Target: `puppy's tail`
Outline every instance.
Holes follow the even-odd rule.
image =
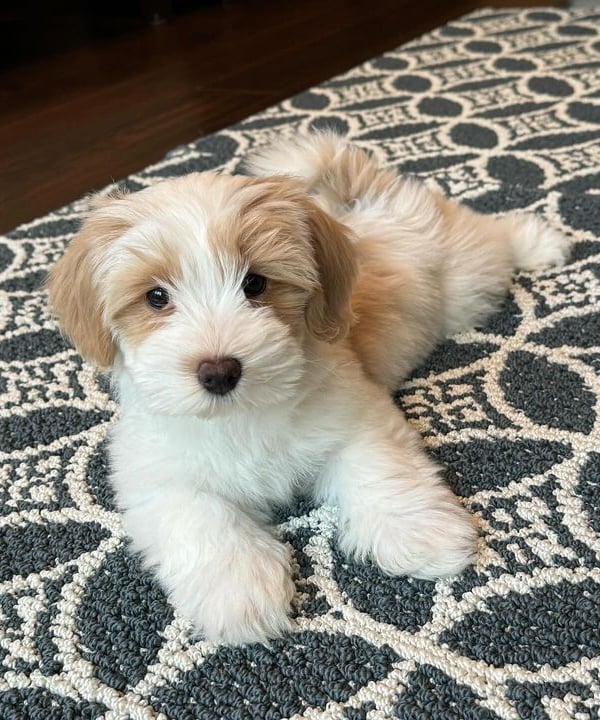
[[[308,134],[292,139],[283,138],[260,150],[247,161],[246,168],[251,174],[261,176],[273,176],[282,175],[300,178],[307,182],[309,192],[324,196],[331,204],[347,206],[358,200],[380,197],[382,193],[389,191],[398,178],[394,172],[381,169],[375,158],[365,151],[347,142],[344,138],[332,131],[321,131]]]

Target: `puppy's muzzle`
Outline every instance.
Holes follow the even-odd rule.
[[[229,357],[227,358],[219,358],[215,360],[204,360],[199,363],[197,370],[197,376],[200,383],[204,389],[213,394],[220,395],[225,395],[235,388],[242,374],[242,367],[240,363],[236,358]]]

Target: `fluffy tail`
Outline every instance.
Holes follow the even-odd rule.
[[[256,151],[245,164],[251,174],[259,176],[271,176],[282,175],[298,177],[313,183],[326,173],[328,168],[337,161],[342,154],[351,147],[342,137],[331,131],[323,131],[298,136],[294,138],[281,137],[274,140],[267,146]]]
[[[377,160],[367,152],[349,143],[342,137],[330,131],[312,133],[293,139],[279,139],[250,157],[246,164],[246,168],[251,174],[261,176],[271,176],[282,175],[296,177],[306,181],[310,192],[323,196],[333,205],[347,206],[357,200],[381,197],[383,192],[388,192],[398,180],[396,173],[380,168]]]

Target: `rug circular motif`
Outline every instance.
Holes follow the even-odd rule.
[[[196,169],[239,172],[245,154],[280,134],[294,135],[312,127],[334,127],[402,173],[416,174],[481,212],[500,213],[517,208],[539,213],[574,240],[573,256],[563,269],[517,277],[501,311],[484,326],[449,339],[397,391],[395,399],[423,436],[427,450],[447,467],[446,479],[478,519],[481,531],[478,563],[459,577],[433,582],[384,576],[376,567],[348,561],[336,547],[336,508],[299,504],[279,511],[277,531],[294,550],[294,633],[267,646],[219,647],[193,637],[185,620],[174,614],[164,594],[128,549],[107,477],[106,438],[117,409],[106,378],[95,373],[62,338],[48,314],[42,280],[79,225],[84,206],[81,201],[26,224],[0,240],[0,718],[108,718],[232,720],[427,720],[554,720],[599,718],[600,696],[600,12],[551,10],[483,11],[461,19],[231,127],[172,151],[164,160],[123,181],[131,190]]]

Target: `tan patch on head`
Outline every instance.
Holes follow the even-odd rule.
[[[269,305],[282,322],[286,323],[296,335],[303,335],[305,328],[305,310],[311,296],[318,286],[318,275],[305,222],[301,188],[292,181],[288,183],[252,181],[250,198],[240,213],[239,240],[239,249],[251,272],[267,277],[267,290],[252,302],[258,305]]]
[[[215,256],[238,257],[254,272],[267,276],[274,280],[298,286],[311,291],[319,281],[314,263],[304,204],[305,197],[302,185],[291,179],[268,179],[221,177],[222,182],[229,188],[225,212],[209,220],[208,239],[214,249]]]
[[[351,321],[350,294],[357,272],[357,268],[349,230],[322,210],[306,193],[304,183],[292,178],[279,177],[264,179],[245,177],[243,186],[236,185],[235,211],[210,226],[209,235],[216,252],[240,256],[251,272],[265,276],[269,280],[266,292],[254,302],[272,306],[279,317],[298,331],[306,326],[312,334],[322,339],[332,340],[345,335]]]
[[[159,254],[145,254],[128,248],[131,259],[116,276],[112,284],[114,288],[114,297],[108,301],[107,311],[112,327],[133,346],[138,346],[152,333],[163,326],[165,319],[171,315],[175,308],[173,303],[158,311],[148,304],[146,296],[149,291],[160,286],[169,292],[169,288],[176,284],[177,280],[181,275],[180,259],[174,253],[169,252],[166,243]]]

